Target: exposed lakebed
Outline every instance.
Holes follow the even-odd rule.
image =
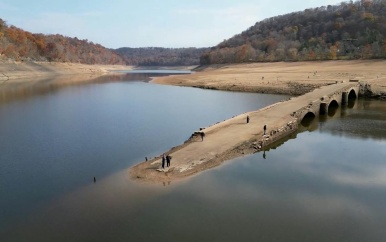
[[[87,241],[125,240],[140,241],[236,241],[282,241],[381,241],[385,237],[386,213],[385,147],[386,143],[386,112],[384,102],[359,100],[350,108],[340,109],[321,120],[316,120],[288,140],[269,150],[234,160],[178,183],[151,185],[138,184],[129,179],[127,168],[149,156],[155,156],[187,139],[193,131],[241,113],[258,109],[289,97],[284,96],[214,91],[149,84],[142,81],[156,74],[152,73],[129,81],[129,77],[113,81],[93,82],[82,85],[70,86],[6,102],[0,105],[0,185],[1,200],[0,237],[2,241],[66,241],[70,240]],[[96,175],[97,183],[91,182]]]

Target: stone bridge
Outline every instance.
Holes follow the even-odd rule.
[[[297,131],[298,125],[309,118],[327,114],[332,109],[340,105],[344,106],[348,104],[350,99],[358,98],[359,90],[359,83],[355,82],[340,82],[335,84],[319,88],[307,94],[274,104],[259,110],[245,113],[195,132],[186,142],[165,152],[173,157],[170,167],[161,168],[161,155],[130,168],[131,175],[136,179],[156,181],[169,181],[173,179],[185,177],[206,169],[216,166],[227,160],[260,151],[266,146],[271,144]],[[205,134],[204,138],[200,137],[203,132]],[[249,116],[249,123],[247,123],[247,116]],[[262,128],[266,125],[266,131]]]
[[[292,116],[296,117],[300,124],[304,119],[308,118],[312,118],[321,115],[325,115],[340,106],[346,106],[349,104],[349,100],[354,100],[358,97],[359,93],[359,84],[352,82],[344,82],[339,85],[332,85],[338,87],[334,90],[330,91],[327,87],[320,88],[326,91],[324,95],[312,101],[313,92],[304,95],[306,96],[310,96],[310,100],[309,104],[302,108],[292,113]]]

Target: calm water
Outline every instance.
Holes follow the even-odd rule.
[[[17,98],[0,105],[0,225],[0,241],[7,241],[383,241],[386,237],[386,161],[386,106],[384,102],[359,100],[348,109],[339,109],[320,120],[316,120],[295,135],[264,152],[227,162],[223,165],[178,183],[150,185],[133,183],[128,177],[127,168],[148,156],[153,156],[184,141],[196,129],[247,111],[254,110],[287,97],[280,96],[234,93],[155,85],[137,81],[125,81],[128,77],[114,81],[97,81],[81,85],[60,87],[37,95],[29,94],[27,98]],[[97,176],[97,183],[92,183],[93,176]]]

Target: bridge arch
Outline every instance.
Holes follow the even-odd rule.
[[[307,127],[311,124],[311,123],[316,117],[315,113],[311,111],[310,111],[306,113],[305,114],[302,118],[300,123],[301,123],[302,126]]]
[[[334,99],[329,103],[328,108],[328,116],[332,117],[333,116],[334,116],[339,106],[339,103]]]
[[[339,107],[339,104],[337,100],[333,99],[329,102],[328,109],[335,107]]]
[[[349,92],[348,97],[349,101],[351,99],[356,99],[357,98],[357,94],[355,90],[353,89],[352,88]]]

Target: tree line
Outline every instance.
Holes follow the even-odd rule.
[[[209,48],[161,48],[157,47],[141,48],[121,48],[114,50],[106,48],[99,44],[96,44],[87,40],[83,40],[76,38],[67,37],[59,34],[53,35],[34,34],[16,27],[12,25],[8,26],[5,21],[0,18],[0,59],[7,59],[19,61],[43,61],[66,62],[89,64],[122,64],[144,66],[171,66],[194,65],[199,65],[200,57],[204,52],[209,50]]]
[[[209,50],[209,48],[163,48],[159,47],[137,48],[131,48],[125,47],[114,50],[122,56],[128,65],[149,66],[180,66],[199,65],[200,61],[200,57],[204,52]]]
[[[99,44],[95,44],[87,40],[81,40],[77,38],[66,37],[58,34],[52,35],[34,34],[23,30],[14,26],[8,26],[4,20],[0,19],[0,59],[8,59],[20,61],[44,61],[69,62],[87,64],[125,64],[124,59],[112,50],[106,48]]]
[[[242,33],[222,42],[203,54],[200,58],[200,64],[209,64],[255,62],[290,61],[335,60],[386,58],[386,0],[362,0],[355,2],[351,1],[332,6],[332,5],[292,13],[280,16],[269,18],[257,23]]]

